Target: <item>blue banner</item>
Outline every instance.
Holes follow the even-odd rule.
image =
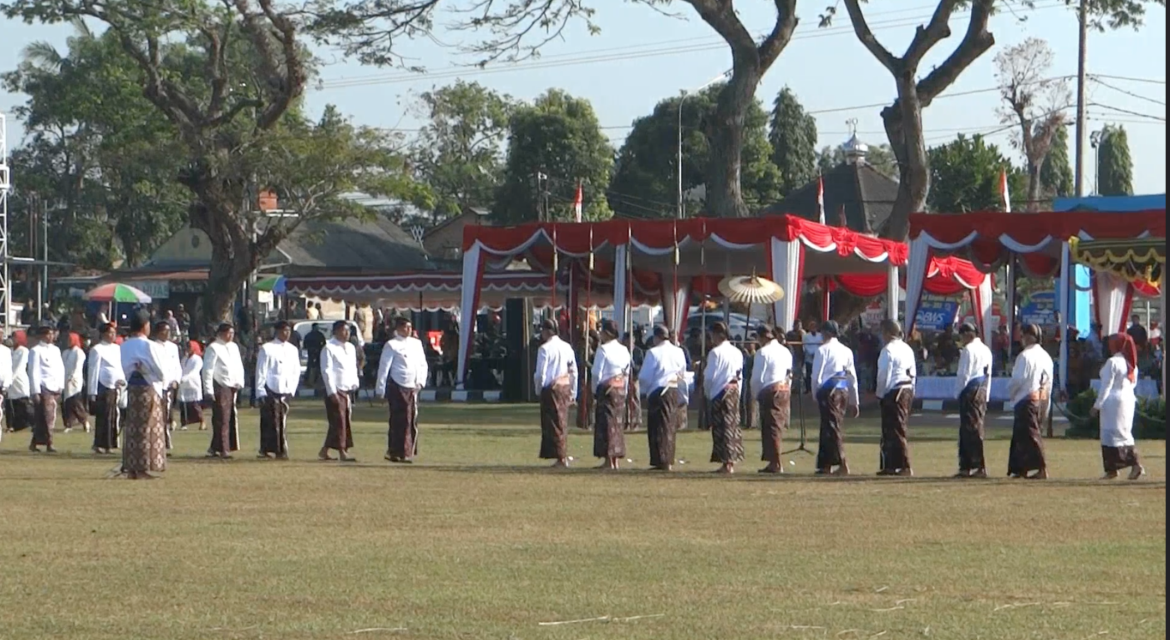
[[[921,331],[941,331],[953,325],[959,306],[959,302],[950,298],[924,293],[915,317],[915,326]]]
[[[1055,315],[1056,307],[1056,293],[1050,289],[1043,291],[1036,291],[1021,297],[1018,316],[1018,322],[1022,324],[1036,324],[1042,327],[1053,327],[1056,323]]]

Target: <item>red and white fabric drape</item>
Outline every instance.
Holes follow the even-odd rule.
[[[1093,273],[1092,286],[1096,310],[1096,321],[1102,328],[1102,337],[1125,331],[1135,292],[1133,285],[1125,279],[1111,273],[1100,271]]]

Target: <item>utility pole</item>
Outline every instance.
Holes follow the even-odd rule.
[[[1078,11],[1079,36],[1077,86],[1075,162],[1074,174],[1075,178],[1075,194],[1077,198],[1084,197],[1084,148],[1086,124],[1086,92],[1087,26],[1087,0],[1080,0]]]

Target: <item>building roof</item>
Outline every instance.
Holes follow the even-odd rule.
[[[284,271],[287,275],[327,272],[340,272],[378,274],[430,270],[434,268],[422,249],[412,236],[382,216],[377,216],[369,220],[348,219],[340,221],[313,221],[304,223],[288,238],[279,245],[279,250],[289,259]]]
[[[838,227],[843,208],[848,228],[860,232],[876,232],[891,214],[898,187],[898,182],[882,174],[870,164],[863,161],[842,163],[823,175],[826,224]],[[813,181],[792,192],[778,202],[761,210],[760,215],[776,215],[789,214],[816,221],[819,216],[817,197],[817,180]]]

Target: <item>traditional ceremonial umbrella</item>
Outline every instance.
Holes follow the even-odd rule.
[[[111,283],[96,287],[83,295],[83,299],[96,302],[143,304],[151,303],[152,298],[141,290],[121,283]]]

